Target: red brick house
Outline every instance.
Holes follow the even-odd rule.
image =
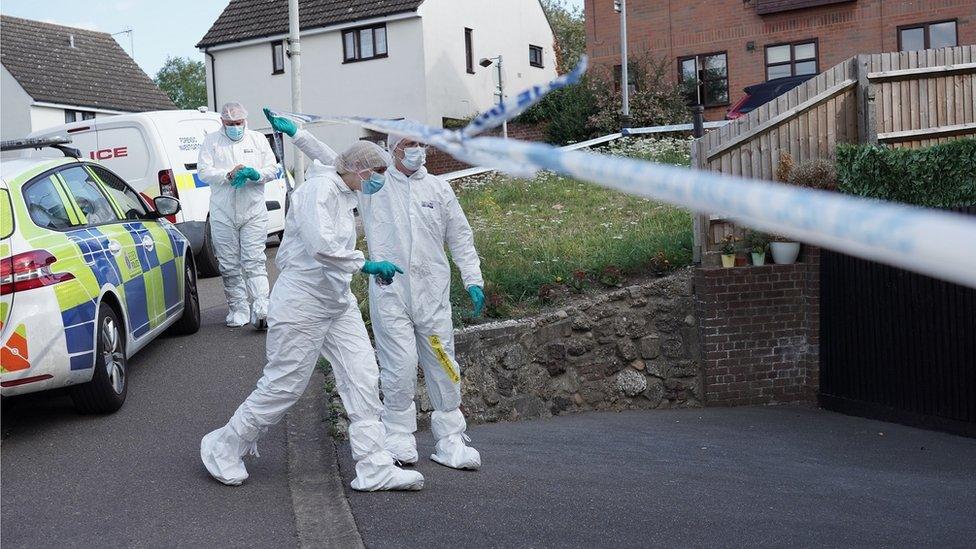
[[[706,106],[706,119],[722,119],[728,107],[743,96],[743,87],[778,77],[819,73],[856,54],[943,47],[976,43],[976,0],[710,0],[706,1],[670,0],[627,0],[629,59],[648,55],[669,60],[676,79],[700,79],[696,99]],[[620,56],[619,16],[614,10],[614,0],[585,0],[587,50],[593,63],[613,69],[619,74]]]

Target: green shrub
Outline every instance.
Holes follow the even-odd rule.
[[[976,205],[976,139],[962,139],[922,149],[910,149],[860,145],[839,145],[837,151],[837,173],[840,190],[848,194],[930,207],[945,208],[963,205]]]
[[[543,98],[541,102],[531,108],[515,119],[516,122],[536,124],[546,123],[546,142],[558,145],[582,141],[591,138],[594,131],[587,126],[588,119],[597,112],[596,97],[589,77],[584,77],[581,82],[552,92]]]

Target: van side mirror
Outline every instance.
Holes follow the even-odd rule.
[[[174,215],[181,210],[181,205],[178,199],[168,196],[161,195],[154,198],[153,202],[157,218],[161,217]]]

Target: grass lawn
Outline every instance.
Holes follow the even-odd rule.
[[[535,311],[541,306],[547,292],[565,285],[575,291],[622,283],[631,275],[659,272],[690,264],[692,257],[692,227],[690,211],[634,197],[543,171],[533,180],[508,178],[494,173],[466,179],[457,190],[459,200],[472,226],[486,284],[489,316],[495,318],[516,317]],[[684,165],[688,163],[688,141],[674,139],[630,139],[598,152],[636,157]],[[452,293],[456,324],[465,323],[472,307],[455,268]],[[362,301],[366,298],[363,277],[356,277],[353,288]]]

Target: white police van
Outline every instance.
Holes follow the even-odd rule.
[[[194,252],[198,270],[202,276],[218,275],[217,264],[210,240],[209,221],[210,188],[197,177],[198,150],[207,132],[222,131],[219,114],[201,110],[168,110],[119,115],[79,121],[34,132],[31,137],[47,138],[67,135],[71,140],[71,146],[80,150],[84,158],[98,161],[119,175],[151,203],[153,198],[160,195],[174,196],[180,200],[182,211],[171,220],[188,239]],[[268,234],[280,237],[283,230],[287,185],[283,177],[266,184],[266,203],[269,214]],[[43,151],[30,153],[34,156],[54,154]]]

